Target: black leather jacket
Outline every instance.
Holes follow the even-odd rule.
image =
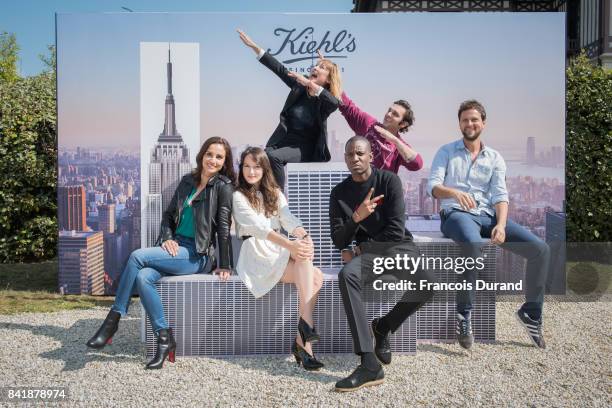
[[[230,231],[231,223],[232,198],[233,188],[231,180],[224,176],[219,174],[212,177],[205,188],[192,202],[192,206],[194,213],[195,235],[196,250],[200,255],[209,257],[213,261],[211,267],[215,268],[214,254],[215,238],[218,242],[219,250],[219,268],[231,269],[233,265]],[[163,213],[158,244],[170,239],[175,239],[175,234],[179,221],[184,201],[196,185],[194,178],[191,174],[187,174],[181,180],[166,211]]]

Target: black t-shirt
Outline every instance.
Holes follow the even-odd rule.
[[[372,173],[368,180],[361,183],[355,182],[350,175],[331,191],[329,211],[333,243],[339,249],[344,249],[354,240],[358,243],[369,241],[389,242],[412,241],[412,235],[405,227],[405,206],[401,181],[397,175],[388,171],[372,168]],[[375,188],[371,198],[381,195],[385,195],[373,213],[358,224],[352,220],[352,214],[363,201],[371,187]]]

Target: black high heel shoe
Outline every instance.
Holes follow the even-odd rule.
[[[101,326],[91,339],[89,339],[86,344],[89,348],[99,349],[103,348],[106,344],[112,344],[112,336],[116,333],[121,314],[111,309]]]
[[[295,358],[298,365],[301,363],[304,368],[309,371],[318,370],[324,366],[323,362],[318,361],[314,355],[310,355],[304,348],[297,344],[297,341],[294,339],[292,346],[292,352]]]
[[[157,346],[155,355],[151,361],[146,365],[146,369],[161,369],[167,356],[169,362],[174,363],[175,361],[176,342],[172,334],[172,329],[160,329],[157,335]]]
[[[303,344],[310,342],[317,342],[320,338],[314,327],[310,327],[307,322],[300,318],[298,324],[298,330],[302,340]]]

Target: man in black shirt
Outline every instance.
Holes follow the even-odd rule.
[[[345,145],[345,162],[352,174],[332,190],[330,198],[330,220],[334,245],[341,250],[346,248],[355,240],[357,244],[354,257],[343,267],[338,276],[340,290],[354,344],[355,353],[361,356],[361,363],[350,376],[336,383],[336,391],[351,391],[366,386],[376,385],[383,382],[384,372],[378,360],[385,364],[391,363],[391,352],[388,337],[390,332],[394,332],[403,322],[434,294],[430,291],[420,291],[416,297],[407,293],[385,316],[372,320],[371,327],[376,342],[373,346],[362,294],[364,287],[365,275],[372,272],[364,262],[377,246],[387,246],[386,256],[392,256],[400,247],[402,252],[417,257],[418,253],[412,239],[412,235],[405,227],[405,207],[401,181],[396,174],[370,167],[373,158],[370,145],[366,137],[354,136]],[[409,276],[411,280],[429,279],[425,271],[420,270]]]

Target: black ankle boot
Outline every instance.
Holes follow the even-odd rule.
[[[121,314],[111,309],[101,326],[92,338],[90,338],[86,344],[90,348],[98,349],[103,348],[107,344],[112,344],[112,338],[118,328],[118,324],[121,316]]]
[[[157,346],[155,355],[153,358],[146,366],[147,369],[161,369],[167,356],[170,362],[173,363],[175,362],[175,357],[176,343],[174,338],[172,334],[172,329],[160,329],[157,335]]]
[[[302,340],[303,344],[310,342],[317,342],[320,338],[314,327],[310,327],[307,322],[300,318],[298,325],[298,330]]]
[[[292,347],[292,352],[295,358],[298,365],[301,363],[304,369],[309,370],[307,371],[317,370],[325,366],[324,364],[316,359],[315,355],[310,355],[304,348],[297,344],[295,338]]]
[[[371,329],[373,336],[375,340],[375,347],[374,347],[376,356],[380,362],[387,365],[391,363],[392,358],[392,354],[390,345],[389,338],[390,331],[385,328],[381,319],[382,318],[374,318],[371,323]]]

